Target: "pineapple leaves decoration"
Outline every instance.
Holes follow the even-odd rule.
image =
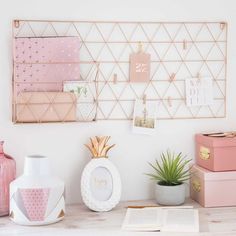
[[[115,144],[111,145],[109,145],[107,144],[110,138],[110,136],[100,136],[102,137],[95,136],[90,138],[90,143],[85,145],[90,151],[93,157],[94,158],[98,158],[107,157],[107,154],[110,149],[115,146]]]

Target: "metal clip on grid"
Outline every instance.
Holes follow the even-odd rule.
[[[175,75],[176,77],[175,73],[172,73],[170,77],[169,81],[172,82],[175,80]]]
[[[15,28],[19,28],[20,25],[19,20],[15,20],[13,21],[14,25]]]
[[[224,30],[225,24],[225,22],[221,22],[220,25],[221,30]]]
[[[169,107],[172,107],[171,97],[169,96],[168,95],[167,102]]]
[[[139,41],[138,46],[138,53],[144,52],[143,51],[143,46],[141,41]]]
[[[186,50],[187,48],[187,41],[185,40],[183,40],[183,50]]]
[[[117,76],[116,72],[113,76],[113,83],[116,84],[117,82]]]
[[[147,97],[145,93],[143,96],[143,105],[147,105],[146,104]]]

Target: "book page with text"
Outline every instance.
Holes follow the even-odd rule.
[[[161,229],[161,231],[170,232],[199,232],[199,219],[198,210],[196,209],[164,209],[163,212],[163,225]]]
[[[133,209],[131,208],[127,209],[127,211],[124,222],[122,228],[122,229],[131,230],[155,231],[160,230],[162,223],[162,209],[159,209],[155,207],[146,207],[148,208],[138,209]]]

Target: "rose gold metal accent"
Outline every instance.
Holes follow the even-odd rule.
[[[176,75],[174,74],[176,73],[172,73],[169,80],[171,82],[175,81],[174,80]]]
[[[64,209],[62,209],[59,214],[57,218],[60,218],[65,216],[65,214],[63,210]]]
[[[79,62],[74,63],[81,63],[81,69],[91,65],[91,69],[84,75],[80,76],[85,80],[90,80],[93,64],[97,69],[94,81],[96,93],[94,99],[96,112],[96,116],[94,120],[132,120],[132,108],[136,99],[141,98],[151,90],[154,95],[148,100],[153,101],[159,101],[166,113],[163,117],[157,117],[157,119],[185,119],[208,118],[225,118],[226,110],[227,47],[228,29],[226,22],[161,22],[113,21],[75,21],[41,20],[16,20],[20,23],[18,29],[13,23],[13,37],[44,37],[48,36],[48,29],[51,29],[52,35],[56,37],[65,36],[71,36],[71,31],[73,31],[73,36],[78,36],[81,41],[81,50],[83,50],[83,59]],[[200,113],[201,107],[195,112],[185,105],[185,95],[183,90],[179,85],[184,83],[185,77],[180,77],[179,74],[184,67],[186,73],[186,77],[195,77],[197,72],[190,66],[195,63],[199,67],[196,69],[204,75],[203,69],[208,71],[213,80],[215,86],[221,94],[221,97],[215,97],[213,101],[217,101],[219,105],[218,110],[208,106],[209,114],[203,115]],[[128,67],[129,60],[127,55],[136,51],[135,46],[141,42],[143,52],[152,52],[152,58],[151,62],[153,70],[151,75],[150,82],[143,84],[143,92],[138,91],[135,85],[129,84]],[[14,71],[12,83],[13,93],[13,121],[17,122],[15,119],[16,96],[14,92],[16,87],[16,81]],[[180,101],[173,112],[174,103],[170,112],[169,101]],[[165,80],[159,80],[159,70],[162,70],[167,75]],[[177,94],[166,97],[171,85],[175,90]],[[221,66],[217,74],[210,65],[217,63]],[[220,25],[220,32],[213,32],[211,25]],[[210,56],[216,48],[221,57],[217,58]],[[159,84],[167,85],[165,91],[161,94],[159,90]],[[189,112],[185,114],[178,113],[180,106],[185,106],[185,110]],[[201,32],[206,30],[209,38],[200,38]],[[168,55],[174,50],[176,53],[176,58],[169,58]],[[167,36],[165,39],[160,39],[159,35],[160,31]],[[210,44],[209,50],[203,50],[201,46]],[[175,70],[168,66],[172,63],[178,65]],[[191,50],[195,51],[198,57],[191,57]],[[57,24],[66,26],[64,30],[60,30]],[[56,64],[60,65],[64,62],[48,62],[48,64]],[[176,28],[174,35],[170,30],[170,26]],[[39,23],[42,27],[42,31],[36,30]],[[168,83],[173,74],[175,74],[174,80],[170,83]],[[183,30],[185,33],[184,40],[180,37]],[[141,40],[136,32],[143,34],[143,38]],[[96,32],[97,37],[91,37],[92,32]],[[109,54],[109,58],[103,57],[104,53]],[[116,91],[117,86],[121,86],[120,92]],[[190,31],[193,27],[196,29],[194,34]],[[95,54],[93,44],[98,48]],[[164,49],[162,54],[157,46]],[[129,90],[129,98],[124,97]],[[118,32],[119,38],[112,35]],[[114,113],[116,109],[119,109],[119,114]],[[25,29],[28,29],[28,35],[25,35]],[[154,29],[149,33],[149,28]],[[107,111],[108,106],[112,107]],[[116,74],[118,79],[114,79]],[[117,84],[114,88],[114,82]]]
[[[146,104],[147,97],[145,93],[143,96],[143,105],[147,105]]]
[[[119,23],[126,24],[136,24],[140,23],[147,24],[156,24],[159,22],[153,21],[147,21],[143,22],[137,21],[105,21],[99,20],[94,21],[88,20],[77,20],[79,21],[72,20],[74,21],[68,20],[44,20],[36,19],[34,20],[22,19],[19,21],[30,22],[42,22],[46,23],[50,22],[61,23],[107,23],[112,23],[117,24],[115,23],[121,24]],[[193,21],[183,22],[179,22],[166,21],[160,23],[167,24],[181,24],[185,23],[192,24],[215,24],[220,23],[217,21],[210,21],[206,22],[198,21],[200,22]]]
[[[116,72],[113,76],[113,83],[116,84],[118,79],[117,80],[117,75]]]
[[[14,20],[13,23],[14,21],[14,26],[15,28],[19,28],[20,25],[19,20]]]
[[[221,22],[220,25],[221,30],[223,30],[225,26],[225,23],[223,22]]]
[[[187,41],[185,40],[183,40],[183,50],[186,50],[187,48]]]
[[[141,41],[139,41],[138,44],[138,51],[140,54],[143,50],[143,46]]]
[[[169,107],[172,107],[171,97],[169,96],[167,99]]]

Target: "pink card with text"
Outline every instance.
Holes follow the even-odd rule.
[[[130,55],[130,82],[149,82],[150,78],[150,54],[140,52],[138,53],[134,53]]]

